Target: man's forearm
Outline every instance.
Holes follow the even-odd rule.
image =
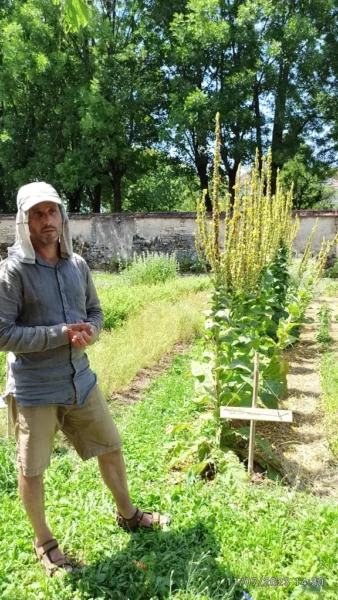
[[[21,327],[0,318],[0,351],[8,351],[20,353],[24,353],[41,352],[59,347],[69,343],[69,338],[65,323],[51,326]]]
[[[87,317],[86,322],[91,324],[93,327],[94,331],[94,335],[92,343],[93,345],[98,338],[103,325],[104,320],[104,316],[101,308],[99,307],[97,308],[93,308],[87,311]]]

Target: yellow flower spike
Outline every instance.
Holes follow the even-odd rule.
[[[292,188],[286,195],[282,190],[278,173],[276,195],[271,197],[272,156],[270,148],[266,158],[262,157],[262,170],[259,169],[260,158],[257,150],[250,178],[250,185],[246,184],[242,190],[240,183],[240,167],[238,171],[233,191],[233,206],[231,206],[231,197],[228,192],[223,199],[219,199],[220,187],[220,119],[217,113],[216,122],[216,136],[214,159],[213,194],[213,210],[211,224],[207,222],[205,206],[205,194],[197,206],[197,223],[196,246],[210,264],[212,274],[228,294],[241,289],[254,291],[262,269],[274,259],[282,241],[289,250],[299,228],[299,219],[292,225]],[[224,228],[224,243],[220,249],[220,231],[221,223]],[[324,258],[323,252],[317,265],[320,270]],[[224,209],[224,222],[220,216]],[[325,252],[329,251],[325,245]]]

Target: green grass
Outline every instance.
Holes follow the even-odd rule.
[[[0,396],[3,391],[4,391],[5,385],[5,369],[6,357],[6,353],[2,352],[0,352]]]
[[[323,406],[325,414],[326,430],[330,448],[336,459],[338,458],[338,373],[337,354],[333,352],[328,352],[322,357],[321,366],[321,376],[322,390],[324,402]]]
[[[88,348],[87,352],[92,368],[97,374],[103,393],[108,397],[126,387],[142,368],[148,368],[154,366],[164,354],[171,352],[177,343],[187,343],[200,335],[202,320],[202,311],[206,306],[206,294],[202,292],[188,294],[176,300],[174,304],[168,302],[154,303],[144,308],[139,314],[129,317],[126,323],[121,327],[110,332],[103,332],[98,343]]]
[[[134,286],[124,283],[122,276],[110,275],[94,274],[94,281],[97,287],[98,293],[105,318],[104,328],[115,328],[119,326],[131,316],[137,314],[148,305],[155,302],[168,302],[172,303],[176,302],[185,295],[202,291],[207,291],[210,287],[210,277],[204,276],[182,277],[162,283],[150,285],[140,285]]]
[[[121,275],[125,283],[132,285],[146,284],[147,285],[162,283],[169,280],[175,279],[178,277],[179,269],[179,265],[174,255],[170,255],[162,253],[152,253],[144,252],[140,255],[134,255],[131,263],[126,266]]]
[[[0,465],[2,498],[0,506],[0,597],[4,600],[89,600],[93,599],[110,600],[241,600],[245,588],[254,600],[296,598],[297,578],[323,576],[329,587],[324,595],[327,600],[337,599],[338,508],[336,504],[288,489],[279,484],[238,486],[222,477],[208,484],[195,479],[187,480],[183,473],[168,470],[168,457],[166,428],[192,416],[195,410],[193,402],[193,381],[187,375],[194,352],[188,356],[176,358],[171,368],[153,384],[139,403],[122,409],[115,417],[123,438],[130,488],[134,502],[144,508],[159,509],[173,518],[170,529],[158,532],[141,532],[130,536],[116,527],[114,520],[114,505],[108,492],[101,483],[95,459],[82,464],[73,451],[59,444],[46,478],[46,503],[48,519],[56,536],[67,552],[82,565],[76,574],[59,580],[46,578],[32,553],[31,544],[32,533],[17,493],[14,471],[14,445],[11,440],[0,445]],[[233,585],[234,578],[251,578],[274,577],[289,578],[289,585],[257,587],[243,582]],[[305,600],[323,597],[304,592],[300,597]]]
[[[331,322],[331,310],[327,303],[324,303],[318,312],[319,323],[319,327],[317,333],[316,338],[322,352],[327,351],[328,347],[333,344],[333,339],[330,334]]]
[[[321,295],[329,297],[333,297],[337,296],[338,292],[338,281],[327,278],[322,278],[319,283],[318,288],[320,292]]]

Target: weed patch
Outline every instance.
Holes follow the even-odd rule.
[[[124,282],[130,285],[137,285],[141,284],[146,285],[151,285],[161,283],[178,277],[179,269],[179,265],[174,255],[165,254],[163,253],[149,253],[147,252],[140,255],[134,255],[131,263],[124,270],[121,275]]]
[[[317,334],[317,341],[320,345],[322,351],[324,351],[334,342],[330,334],[331,316],[331,310],[327,304],[327,303],[323,304],[318,312],[319,322],[320,323]]]

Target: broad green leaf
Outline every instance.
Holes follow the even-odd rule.
[[[253,369],[251,368],[241,360],[234,360],[228,365],[228,369],[242,369],[250,373],[252,373]]]

